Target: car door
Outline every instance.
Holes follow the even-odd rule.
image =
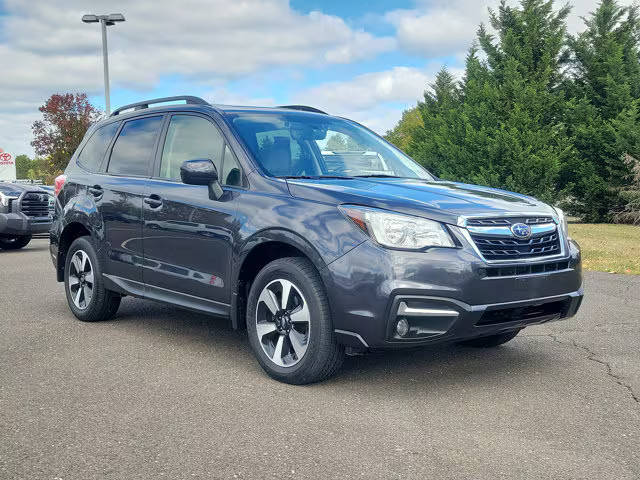
[[[105,274],[111,277],[114,281],[142,294],[143,290],[142,264],[143,260],[142,223],[142,209],[147,180],[151,172],[163,119],[163,115],[153,115],[131,119],[124,122],[110,150],[105,174],[95,176],[95,185],[89,186],[89,191],[94,197],[103,222],[103,233],[106,262]]]
[[[148,296],[164,297],[173,302],[220,314],[227,314],[231,288],[229,283],[237,191],[224,185],[241,186],[243,176],[237,161],[218,128],[209,117],[194,114],[179,113],[171,115],[165,126],[165,132],[158,153],[154,177],[149,182],[143,211],[144,223],[144,280]],[[224,191],[223,196],[217,200],[210,199],[207,185],[188,185],[181,182],[180,167],[184,161],[204,158],[212,160],[216,166]]]

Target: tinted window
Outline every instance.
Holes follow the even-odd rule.
[[[109,145],[119,126],[119,122],[115,122],[97,129],[92,135],[77,158],[77,162],[86,169],[92,172],[96,172],[99,168],[105,153]]]
[[[118,174],[143,176],[148,174],[148,167],[153,155],[155,142],[162,120],[162,116],[156,116],[132,120],[125,123],[113,147],[108,167],[108,172]]]
[[[224,154],[223,167],[221,179],[222,183],[227,185],[240,186],[242,185],[242,173],[237,158],[228,145],[225,145]]]
[[[223,137],[215,126],[205,118],[187,115],[175,115],[171,119],[167,132],[163,150],[160,171],[160,177],[169,179],[180,180],[180,168],[184,161],[196,159],[209,159],[213,161],[218,171],[221,172],[222,156],[224,142]]]

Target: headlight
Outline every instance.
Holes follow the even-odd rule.
[[[395,213],[384,210],[366,207],[347,205],[339,206],[341,212],[378,243],[386,247],[402,249],[419,250],[428,247],[455,247],[455,244],[444,225],[438,222],[418,217]]]
[[[568,223],[565,215],[562,209],[561,209],[557,207],[553,207],[557,214],[561,230],[565,238],[568,238]]]

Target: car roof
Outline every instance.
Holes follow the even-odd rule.
[[[167,103],[155,105],[153,100],[148,101],[148,105],[144,105],[144,108],[135,108],[131,110],[119,111],[124,108],[133,107],[139,104],[132,104],[116,110],[109,116],[95,123],[90,129],[92,131],[103,126],[111,123],[148,115],[168,113],[169,112],[194,112],[207,114],[213,112],[225,117],[242,113],[247,114],[290,113],[294,113],[302,115],[331,116],[316,108],[303,105],[273,106],[249,106],[218,104],[210,104],[196,97],[170,97],[173,98],[196,98],[198,103],[188,103],[183,104]],[[141,105],[147,102],[140,102]]]

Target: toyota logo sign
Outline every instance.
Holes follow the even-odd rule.
[[[16,173],[15,158],[11,153],[7,152],[0,148],[0,181],[5,180],[11,181],[16,180]]]

